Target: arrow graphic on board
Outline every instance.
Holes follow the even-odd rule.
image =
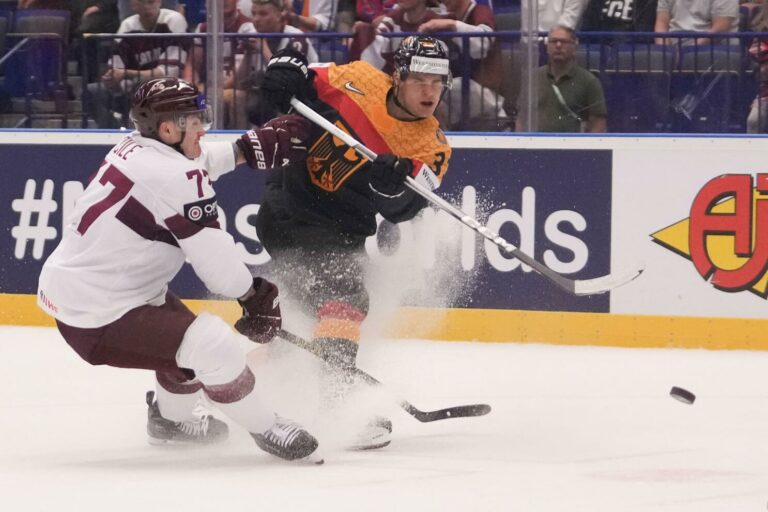
[[[749,175],[725,175],[717,177],[703,186],[692,203],[690,216],[651,234],[653,241],[679,255],[691,260],[700,276],[722,291],[735,292],[748,290],[764,298],[768,297],[768,174],[758,174],[753,185],[753,177]]]

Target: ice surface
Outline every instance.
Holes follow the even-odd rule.
[[[388,390],[424,409],[487,401],[495,410],[487,417],[421,424],[383,399],[381,391],[362,400],[391,414],[394,425],[393,444],[382,451],[351,452],[338,447],[331,426],[317,427],[326,446],[324,467],[282,462],[260,452],[246,434],[233,426],[233,435],[225,445],[192,450],[158,448],[146,444],[144,391],[153,386],[150,372],[87,366],[68,348],[53,329],[0,327],[0,506],[3,511],[126,511],[343,510],[582,511],[630,512],[635,511],[726,512],[767,510],[768,490],[768,353],[620,349],[508,344],[445,343],[410,340],[363,342],[359,366],[388,384]],[[283,356],[263,380],[273,386],[276,374],[288,369],[284,386],[272,399],[289,401],[302,393],[312,365],[283,346]],[[698,395],[695,405],[687,406],[668,397],[672,385],[683,386]],[[286,408],[300,410],[302,403],[286,403]]]

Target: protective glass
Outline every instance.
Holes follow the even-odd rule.
[[[176,124],[181,130],[185,130],[189,127],[198,128],[192,124],[196,119],[200,124],[202,129],[207,131],[211,128],[213,121],[211,107],[206,105],[203,110],[198,112],[186,113],[181,113],[176,116]]]

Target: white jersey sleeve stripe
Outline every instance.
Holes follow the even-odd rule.
[[[137,200],[133,197],[129,197],[124,205],[116,215],[116,219],[144,238],[149,240],[163,242],[176,247],[180,247],[179,246],[172,232],[156,223],[153,214]]]
[[[174,215],[174,216],[164,219],[165,224],[167,225],[173,235],[178,239],[185,239],[195,235],[196,234],[206,227],[215,229],[219,229],[220,226],[217,220],[207,222],[206,224],[199,224],[191,221],[180,215]]]

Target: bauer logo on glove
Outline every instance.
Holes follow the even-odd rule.
[[[276,56],[269,60],[268,67],[282,64],[298,70],[302,72],[305,78],[309,77],[308,76],[308,70],[305,59],[299,58],[293,56],[287,55],[282,56]]]
[[[248,139],[253,156],[253,160],[256,169],[263,170],[267,168],[266,159],[264,153],[260,136],[255,130],[250,130],[244,135]],[[251,167],[255,167],[252,164]]]
[[[295,97],[303,101],[311,99],[315,94],[310,85],[314,77],[314,72],[308,68],[306,56],[291,48],[283,48],[269,62],[263,76],[260,88],[264,101],[277,107],[280,112],[287,112],[290,108],[290,100]]]

